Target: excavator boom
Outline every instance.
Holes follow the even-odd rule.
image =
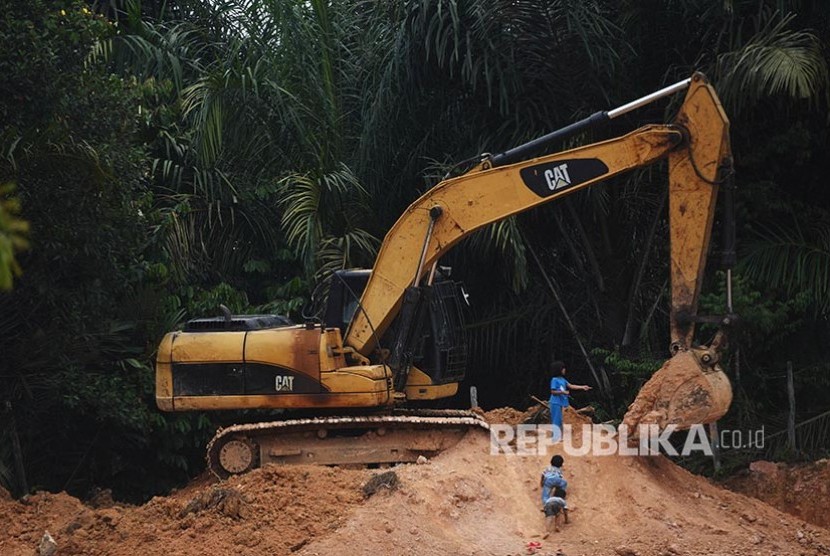
[[[624,136],[531,160],[494,168],[486,163],[462,176],[442,182],[411,204],[387,234],[361,301],[361,311],[356,314],[344,342],[365,356],[370,354],[398,311],[405,288],[417,283],[430,266],[459,241],[484,226],[564,196],[629,170],[646,166],[668,155],[670,166],[670,219],[671,225],[672,341],[688,348],[695,330],[686,318],[695,312],[707,254],[720,176],[731,164],[728,120],[714,90],[700,73],[666,90],[672,92],[685,85],[690,86],[686,98],[673,124],[646,126]],[[536,141],[493,158],[495,164],[505,164],[530,148],[538,148],[543,143]],[[601,120],[598,113],[582,122]],[[541,138],[547,141],[560,137]],[[425,243],[427,229],[430,233]]]
[[[430,267],[458,242],[484,226],[564,196],[629,170],[649,165],[665,157],[682,143],[684,134],[680,127],[673,125],[648,125],[624,136],[563,152],[503,167],[477,170],[439,184],[413,203],[387,234],[360,303],[362,310],[356,313],[344,342],[365,356],[371,354],[379,339],[397,314],[406,288],[417,284]],[[414,255],[423,251],[426,255],[421,259]],[[425,242],[426,232],[431,228],[431,233]]]

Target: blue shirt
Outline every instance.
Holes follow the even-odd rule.
[[[549,466],[542,472],[543,480],[542,493],[541,497],[543,506],[549,498],[551,498],[553,490],[556,488],[567,489],[567,482],[563,477],[561,469],[557,467]]]
[[[555,377],[551,379],[550,388],[552,390],[563,391],[567,391],[568,387],[568,383],[566,379],[562,377]],[[569,406],[568,395],[557,395],[551,394],[550,399],[550,404],[553,405],[565,407]]]

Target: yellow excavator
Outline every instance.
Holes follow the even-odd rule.
[[[333,274],[322,319],[297,325],[278,315],[231,315],[190,320],[182,330],[166,334],[157,352],[156,397],[158,408],[167,411],[247,409],[297,409],[309,417],[231,426],[220,430],[208,445],[208,466],[220,478],[245,472],[268,462],[379,465],[414,461],[421,455],[432,456],[457,442],[472,427],[488,427],[476,413],[461,410],[407,409],[407,403],[453,397],[465,373],[467,358],[463,318],[464,292],[437,263],[458,242],[487,225],[628,171],[668,158],[671,244],[671,360],[647,382],[624,419],[627,425],[649,424],[687,426],[715,421],[727,412],[732,396],[730,384],[719,364],[725,338],[720,332],[709,346],[693,345],[698,300],[708,249],[719,185],[733,173],[727,119],[715,91],[702,74],[698,74],[619,108],[601,112],[503,153],[482,156],[475,167],[460,176],[442,181],[414,202],[387,233],[372,270],[345,270]],[[547,146],[683,89],[689,89],[673,123],[648,125],[616,138],[526,160]]]

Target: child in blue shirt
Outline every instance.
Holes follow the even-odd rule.
[[[561,468],[564,463],[564,458],[560,455],[554,455],[550,461],[550,465],[544,469],[541,476],[540,485],[542,489],[541,499],[543,506],[551,496],[553,489],[558,488],[562,489],[563,491],[567,489],[567,482],[564,478],[562,473]]]
[[[546,518],[546,532],[542,538],[547,538],[552,530],[559,531],[558,521],[560,513],[564,516],[565,523],[568,523],[568,511],[566,497],[567,481],[564,479],[561,468],[564,463],[564,458],[560,455],[554,455],[550,461],[550,465],[544,469],[541,476],[540,485],[542,488],[542,503]]]
[[[551,422],[553,426],[554,441],[560,440],[563,422],[563,408],[569,406],[569,394],[571,390],[577,390],[588,391],[592,388],[587,385],[581,385],[571,384],[565,379],[566,367],[562,361],[553,361],[550,368],[552,376],[550,386],[550,398],[549,403],[551,418]]]

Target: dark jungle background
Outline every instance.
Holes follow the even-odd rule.
[[[206,414],[163,414],[154,407],[153,354],[162,335],[192,317],[217,314],[220,302],[237,312],[277,312],[299,319],[313,287],[336,269],[371,265],[384,234],[406,206],[460,161],[484,152],[499,152],[600,110],[620,105],[701,70],[713,80],[732,122],[738,230],[735,306],[744,323],[732,338],[729,367],[736,399],[722,426],[765,429],[770,438],[766,454],[728,453],[727,471],[759,455],[786,459],[819,458],[830,450],[830,365],[826,356],[830,329],[830,122],[828,76],[830,12],[822,0],[360,0],[162,1],[3,0],[0,25],[0,484],[18,495],[25,489],[64,489],[83,497],[95,487],[112,488],[117,498],[138,501],[181,484],[204,469],[203,447],[222,417]],[[593,404],[600,420],[619,419],[641,384],[668,355],[666,168],[658,164],[490,227],[466,241],[445,261],[472,294],[467,319],[471,361],[457,404],[467,404],[467,385],[477,385],[482,406],[527,406],[531,395],[544,396],[550,358],[567,360],[571,381],[595,386],[590,395],[575,395],[577,405]],[[561,146],[596,141],[671,117],[679,99],[658,103]],[[705,314],[723,313],[725,300],[718,222],[701,305]],[[773,435],[787,425],[787,362],[794,368],[798,430],[797,450],[780,446]],[[699,340],[707,342],[715,330],[703,328]],[[707,462],[688,462],[706,472]]]

